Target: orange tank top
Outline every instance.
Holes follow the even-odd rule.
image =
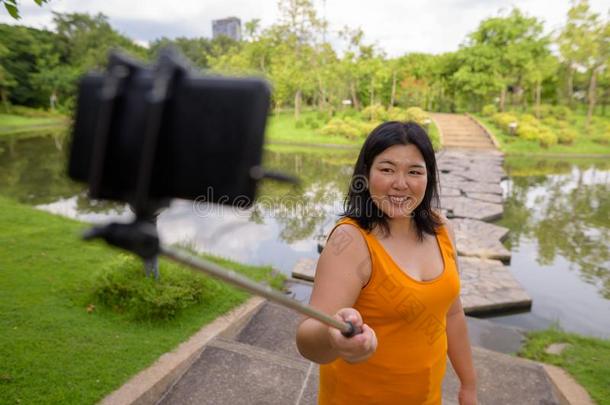
[[[441,387],[446,365],[447,346],[446,325],[446,315],[451,305],[459,295],[460,283],[451,240],[445,227],[441,226],[437,232],[436,238],[441,251],[444,264],[443,272],[437,278],[427,281],[417,281],[401,270],[377,239],[359,227],[356,221],[344,218],[335,227],[341,224],[349,224],[357,227],[365,239],[372,263],[371,275],[368,283],[362,290],[354,306],[361,314],[365,323],[375,331],[378,341],[377,350],[366,362],[351,365],[342,359],[320,366],[319,404],[386,404],[441,405]]]

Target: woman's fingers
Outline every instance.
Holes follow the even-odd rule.
[[[331,345],[343,359],[351,363],[363,361],[369,358],[375,351],[377,347],[377,340],[374,331],[367,325],[362,323],[362,318],[358,311],[352,308],[345,308],[338,311],[334,317],[345,322],[351,322],[354,326],[362,329],[362,333],[353,336],[348,338],[342,335],[340,331],[334,328],[329,328],[329,337]]]

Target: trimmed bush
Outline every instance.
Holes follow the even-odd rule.
[[[206,283],[206,279],[195,273],[174,264],[160,263],[160,280],[156,280],[145,277],[142,262],[138,259],[125,255],[120,255],[117,259],[108,265],[96,278],[93,285],[93,294],[96,301],[116,312],[124,314],[130,319],[141,321],[167,320],[173,318],[182,310],[203,300],[206,290],[215,284]]]
[[[503,112],[505,113],[498,113],[493,115],[492,119],[495,124],[507,133],[510,133],[510,130],[509,125],[514,122],[518,122],[518,121],[517,117],[510,113]]]
[[[294,126],[295,124],[295,128],[300,129],[304,127],[305,125],[304,121],[302,120],[296,120]]]
[[[519,138],[526,140],[537,140],[539,137],[539,129],[535,126],[528,123],[524,123],[517,126],[516,133]]]
[[[363,109],[361,113],[362,118],[366,120],[373,121],[383,121],[387,120],[387,113],[385,109],[382,105],[378,104],[372,104]]]
[[[488,104],[483,107],[481,112],[483,116],[490,117],[497,113],[499,111],[498,110],[495,104]]]
[[[529,114],[522,114],[519,118],[519,124],[524,123],[528,123],[536,126],[539,124],[539,120],[533,115]]]
[[[593,142],[601,144],[606,145],[610,144],[610,127],[608,127],[608,129],[604,132],[596,135],[592,137]]]
[[[390,107],[387,112],[387,119],[391,121],[399,121],[403,122],[408,120],[408,115],[405,110],[398,107]]]
[[[544,128],[542,129],[541,129],[538,135],[538,140],[541,146],[545,148],[556,145],[558,141],[558,137],[551,130]]]
[[[422,109],[418,107],[411,107],[406,110],[406,116],[407,116],[406,120],[414,121],[419,124],[423,126],[425,121],[429,119],[429,115]]]
[[[557,138],[559,143],[562,144],[567,145],[572,144],[577,137],[577,132],[574,130],[567,128],[563,128],[556,131]]]
[[[550,114],[555,118],[558,120],[569,120],[572,116],[572,112],[568,107],[564,106],[551,106],[550,110]]]
[[[539,106],[534,106],[532,109],[533,113],[539,118],[541,119],[546,117],[550,115],[551,113],[551,106],[546,104],[542,104]]]
[[[552,116],[548,116],[548,117],[543,118],[541,122],[545,125],[552,127],[557,127],[560,121],[556,120],[558,119]]]

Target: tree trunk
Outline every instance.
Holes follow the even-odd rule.
[[[500,111],[504,113],[505,107],[506,91],[506,87],[504,86],[501,91],[500,96]]]
[[[301,89],[298,89],[295,94],[294,105],[294,114],[295,120],[299,121],[302,99],[302,94]]]
[[[596,86],[597,72],[597,68],[593,68],[592,71],[589,87],[589,96],[588,94],[589,103],[586,123],[586,127],[589,128],[589,127],[595,106],[596,98]]]
[[[0,98],[4,107],[5,113],[9,114],[9,109],[7,91],[4,89],[0,89]]]
[[[568,68],[567,88],[568,104],[568,105],[571,110],[573,107],[573,77],[574,73],[572,69],[573,68]]]
[[[361,108],[360,102],[357,95],[356,90],[356,86],[353,80],[350,83],[350,89],[352,101],[352,104],[356,110],[360,110]]]
[[[539,79],[536,83],[535,101],[536,109],[536,117],[539,118],[539,112],[541,101],[541,82]]]
[[[394,71],[393,74],[392,87],[391,94],[390,107],[392,107],[395,105],[396,87],[396,71]]]

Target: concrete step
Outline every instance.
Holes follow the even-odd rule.
[[[233,341],[215,339],[209,344],[195,363],[165,395],[158,403],[162,405],[219,404],[245,405],[254,404],[314,404],[317,393],[317,368],[311,362],[296,359],[253,346]]]
[[[300,315],[296,312],[273,303],[267,302],[255,316],[250,321],[234,339],[238,342],[250,345],[277,353],[292,358],[301,360],[302,358],[297,350],[295,342],[295,335],[297,326],[300,320]]]

